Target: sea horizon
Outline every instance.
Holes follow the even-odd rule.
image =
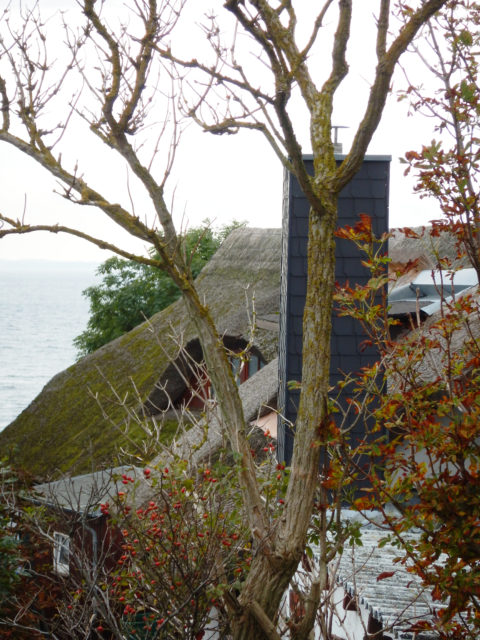
[[[10,424],[35,398],[50,379],[76,361],[77,352],[72,340],[85,329],[89,316],[89,301],[81,294],[85,289],[99,281],[95,274],[100,263],[89,261],[68,261],[49,259],[20,259],[0,258],[0,431]]]

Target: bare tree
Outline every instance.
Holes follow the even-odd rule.
[[[60,181],[64,197],[80,206],[95,207],[132,235],[153,246],[161,259],[135,255],[107,241],[74,228],[58,225],[28,224],[1,214],[0,237],[43,230],[73,234],[118,254],[167,271],[179,287],[196,328],[230,443],[238,461],[238,481],[254,547],[251,567],[239,592],[230,592],[228,602],[234,639],[281,637],[275,627],[280,604],[303,553],[315,501],[321,449],[329,435],[328,404],[331,317],[334,276],[334,234],[339,193],[360,167],[368,145],[381,119],[396,63],[424,24],[445,4],[447,0],[420,0],[409,3],[379,0],[376,21],[376,66],[365,110],[346,159],[337,167],[331,136],[333,102],[337,91],[348,72],[346,53],[349,42],[353,0],[326,0],[318,9],[310,34],[302,46],[296,38],[297,3],[292,0],[227,0],[223,8],[234,20],[236,29],[252,39],[258,60],[263,63],[272,88],[264,92],[249,77],[249,62],[236,59],[241,53],[232,44],[222,45],[215,20],[205,34],[217,57],[213,65],[177,57],[171,45],[179,15],[186,16],[182,0],[131,0],[130,25],[117,22],[115,29],[104,16],[109,3],[83,0],[80,4],[86,22],[78,34],[66,29],[70,57],[61,71],[49,65],[49,34],[35,10],[26,14],[19,30],[6,20],[2,24],[0,89],[2,117],[0,140],[30,156]],[[281,515],[273,520],[265,510],[246,436],[246,426],[236,383],[226,354],[207,307],[200,301],[165,198],[165,184],[172,166],[180,128],[172,126],[173,145],[163,146],[169,113],[157,128],[159,135],[148,160],[141,143],[158,110],[159,78],[168,73],[174,82],[180,67],[205,75],[204,88],[181,103],[187,114],[213,133],[233,133],[243,128],[257,129],[266,136],[286,168],[295,174],[311,206],[309,227],[308,282],[303,327],[303,364],[302,387],[290,479]],[[150,225],[91,186],[78,168],[54,153],[56,143],[78,114],[88,123],[91,132],[122,158],[148,195],[157,219]],[[48,124],[46,108],[61,96],[62,86],[73,72],[79,72],[86,90],[94,99],[82,103],[80,94],[67,104],[65,122]],[[295,122],[288,108],[296,89],[308,113],[314,173],[311,177],[305,170]],[[330,66],[324,82],[319,84],[309,54],[324,35],[325,15],[335,15],[336,29],[332,42]],[[306,603],[305,614],[298,623],[291,623],[290,634],[297,639],[309,637],[326,577],[325,564]],[[213,92],[226,88],[227,109],[223,118],[211,99]],[[390,20],[393,14],[402,17],[394,34]],[[162,153],[166,159],[163,173],[155,165]],[[169,103],[175,119],[176,102]],[[328,552],[325,545],[321,556],[326,560]],[[227,51],[233,54],[228,67]]]

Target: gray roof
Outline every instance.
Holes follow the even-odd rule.
[[[125,465],[73,477],[65,476],[59,480],[35,485],[34,489],[40,501],[55,507],[78,513],[87,513],[92,516],[100,514],[100,504],[117,497],[121,490],[132,497],[133,490],[138,498],[138,493],[142,493],[142,485],[143,473],[141,468]],[[133,482],[126,479],[131,478]]]
[[[467,268],[452,272],[444,270],[421,270],[410,283],[393,287],[388,293],[389,315],[398,316],[409,314],[414,314],[418,311],[425,317],[431,316],[441,310],[442,300],[449,303],[454,296],[478,284],[478,278],[476,270],[472,268]]]
[[[404,557],[401,550],[389,543],[379,546],[381,540],[386,537],[386,531],[374,525],[366,525],[361,528],[362,538],[362,546],[346,546],[336,571],[336,582],[343,587],[348,594],[352,596],[371,613],[373,617],[381,623],[386,632],[393,633],[395,638],[409,639],[435,637],[431,632],[414,633],[409,631],[413,623],[422,620],[431,620],[440,607],[438,601],[434,603],[428,589],[423,588],[417,575],[407,572],[408,560],[405,565],[394,560]],[[378,580],[379,576],[393,572],[391,576]]]

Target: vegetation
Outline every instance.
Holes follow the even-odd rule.
[[[338,289],[336,297],[339,314],[357,318],[362,322],[369,340],[379,351],[380,361],[357,376],[342,381],[342,387],[349,389],[349,412],[358,414],[370,427],[363,442],[354,451],[343,433],[333,444],[348,452],[350,471],[346,486],[360,476],[368,479],[369,487],[353,504],[368,520],[380,513],[386,539],[399,548],[397,562],[407,563],[410,572],[417,575],[439,605],[438,615],[426,620],[415,620],[415,630],[433,631],[444,640],[478,637],[480,616],[478,594],[480,586],[479,562],[480,480],[480,446],[478,438],[478,425],[480,416],[478,324],[480,320],[479,291],[452,298],[446,270],[438,286],[442,294],[441,311],[423,325],[413,326],[394,341],[390,337],[391,329],[400,322],[386,316],[384,305],[374,303],[389,280],[386,269],[388,259],[381,250],[387,238],[374,238],[369,218],[365,217],[355,228],[342,231],[364,251],[373,276],[367,285],[353,289],[347,286]],[[331,473],[336,478],[345,468],[345,458],[341,459],[333,447]],[[382,579],[395,576],[394,564],[391,573]],[[365,468],[365,460],[375,461]],[[406,230],[414,237],[414,230]]]
[[[387,517],[386,521],[399,547],[412,563],[412,569],[430,589],[435,600],[443,605],[436,630],[441,638],[477,638],[480,632],[480,501],[480,445],[478,434],[480,403],[479,385],[480,357],[478,329],[480,318],[478,288],[472,295],[452,296],[450,277],[454,271],[453,262],[438,254],[438,267],[444,270],[444,279],[437,278],[437,285],[445,299],[438,317],[425,328],[419,329],[396,346],[394,358],[391,344],[382,341],[382,353],[388,354],[386,375],[396,382],[395,392],[382,402],[377,417],[378,422],[389,426],[392,436],[385,452],[387,485],[376,474],[374,485],[383,505],[387,499],[397,506],[399,515]],[[432,235],[451,233],[456,240],[458,257],[465,257],[480,279],[479,136],[480,92],[478,60],[480,4],[469,0],[450,1],[427,27],[426,40],[432,55],[420,58],[435,79],[435,89],[427,93],[422,86],[411,86],[409,93],[412,107],[434,118],[438,139],[405,155],[408,166],[417,175],[417,191],[423,196],[437,199],[444,216],[433,224]],[[421,532],[415,545],[407,537],[411,527]],[[426,361],[430,364],[428,372],[421,363]],[[401,445],[392,451],[393,442]]]
[[[228,615],[223,599],[223,593],[231,588],[236,581],[238,585],[252,560],[248,532],[239,519],[238,504],[226,503],[232,499],[231,490],[234,483],[234,470],[222,461],[201,469],[193,477],[189,474],[187,461],[174,461],[158,471],[145,469],[144,474],[151,489],[149,502],[143,507],[132,510],[128,500],[121,500],[117,519],[124,535],[121,555],[117,563],[117,567],[108,580],[113,602],[121,601],[126,626],[137,623],[140,633],[146,628],[155,632],[158,638],[196,639],[209,627],[218,627],[225,635],[229,628]],[[145,589],[145,584],[155,584],[155,590]],[[102,505],[104,512],[113,506]]]
[[[8,601],[11,594],[20,579],[16,571],[21,563],[21,558],[18,541],[15,536],[12,527],[11,515],[8,510],[5,498],[0,504],[0,602],[4,603]],[[14,481],[10,469],[2,465],[0,466],[1,480],[1,485],[10,489]],[[3,613],[0,604],[0,615]]]
[[[459,264],[472,266],[479,277],[480,211],[478,204],[479,108],[478,47],[480,43],[480,3],[464,1],[448,3],[429,24],[424,38],[431,55],[417,54],[435,79],[435,89],[411,85],[405,94],[415,111],[432,116],[439,138],[406,154],[407,172],[414,171],[420,196],[437,199],[444,216],[434,222],[430,233],[434,241],[444,233],[454,237],[458,255],[436,254],[435,282],[442,299],[440,311],[422,325],[414,318],[409,332],[392,342],[390,335],[394,320],[385,318],[384,307],[373,303],[387,283],[386,264],[381,248],[386,239],[374,239],[368,220],[344,232],[364,250],[373,275],[368,287],[339,291],[336,297],[342,313],[358,317],[381,355],[382,376],[377,366],[352,384],[367,394],[372,425],[371,443],[364,443],[364,453],[374,453],[380,464],[369,469],[370,491],[355,504],[368,515],[370,508],[381,512],[388,537],[399,549],[398,562],[408,563],[411,573],[418,576],[439,605],[438,618],[417,621],[413,628],[433,631],[443,640],[476,639],[480,632],[480,543],[479,539],[480,507],[479,379],[480,363],[479,337],[480,315],[479,290],[462,295],[452,295],[451,279]],[[405,234],[421,243],[424,232],[404,229]],[[382,392],[388,381],[388,394]]]
[[[34,511],[31,498],[32,475],[13,469],[0,460],[0,638],[24,640],[33,639],[37,640],[45,636],[45,630],[55,628],[56,608],[63,591],[52,576],[52,562],[51,539],[45,533],[48,521],[44,518],[41,526],[33,522],[31,516]],[[18,619],[18,623],[11,622]]]
[[[168,274],[149,265],[113,256],[100,265],[96,275],[103,276],[100,284],[88,288],[82,293],[90,300],[90,316],[86,330],[74,339],[74,343],[78,350],[78,357],[85,356],[132,329],[172,303],[180,297],[181,291]],[[210,259],[226,236],[234,229],[240,227],[243,223],[234,222],[217,230],[212,228],[210,223],[207,219],[201,227],[189,229],[181,238],[182,250],[190,264],[193,279],[197,277],[203,267]],[[153,253],[152,257],[158,260],[159,256]]]
[[[288,634],[296,640],[309,638],[316,619],[327,614],[322,595],[328,587],[327,566],[352,534],[340,522],[344,473],[332,474],[327,455],[338,435],[329,414],[330,337],[335,275],[334,248],[339,194],[360,167],[369,144],[381,119],[396,64],[424,25],[444,6],[457,5],[446,0],[420,0],[408,3],[380,0],[376,17],[375,62],[368,99],[348,154],[338,167],[330,134],[336,93],[348,72],[347,55],[353,12],[353,0],[325,1],[308,23],[310,35],[302,41],[297,30],[299,1],[228,0],[221,9],[232,30],[250,42],[253,51],[243,52],[233,41],[222,42],[225,31],[212,16],[204,33],[212,54],[203,61],[196,57],[184,59],[176,52],[175,31],[184,3],[171,0],[132,3],[130,22],[110,24],[95,0],[83,0],[82,7],[85,25],[74,38],[67,29],[70,60],[60,59],[63,71],[48,65],[49,35],[34,11],[20,29],[12,27],[13,39],[2,44],[1,56],[10,68],[0,76],[2,111],[0,141],[26,153],[55,176],[63,186],[65,198],[79,205],[95,207],[137,238],[152,245],[155,253],[145,258],[70,226],[33,224],[1,214],[0,237],[43,230],[71,233],[127,258],[167,271],[182,292],[185,306],[201,342],[208,373],[214,387],[224,430],[232,449],[244,518],[252,543],[252,562],[243,579],[225,593],[233,640],[261,639],[280,640],[278,625],[281,603],[304,554],[313,514],[318,520],[319,569],[304,600],[303,617],[289,622]],[[241,401],[227,355],[209,309],[197,292],[188,260],[179,249],[180,242],[163,190],[175,155],[172,145],[164,150],[162,138],[179,106],[184,115],[214,134],[233,134],[247,127],[264,134],[286,169],[294,173],[310,205],[308,279],[303,326],[303,369],[293,457],[281,513],[267,509],[249,445]],[[64,130],[79,112],[88,123],[91,131],[126,163],[148,195],[156,218],[152,225],[92,187],[86,176],[55,150]],[[46,104],[61,97],[66,74],[78,73],[91,96],[68,96],[65,105],[71,105],[71,118],[47,124]],[[300,132],[290,107],[295,97],[301,100],[308,121],[314,172],[309,176],[303,162]],[[331,36],[331,62],[317,65],[313,52],[318,40]],[[168,85],[175,83],[174,101],[159,108],[166,89],[158,83],[167,66]],[[155,144],[149,145],[151,127],[157,125],[161,113],[165,114]],[[337,23],[335,33],[330,35],[323,25],[326,15]],[[165,151],[165,172],[158,172],[159,151]],[[335,490],[333,516],[326,509],[331,490]],[[171,129],[173,148],[178,142],[177,122]],[[269,80],[259,84],[257,73],[260,67]],[[324,462],[319,485],[319,461]]]

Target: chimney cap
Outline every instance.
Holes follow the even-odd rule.
[[[335,154],[342,154],[343,150],[343,148],[342,143],[338,141],[338,130],[341,129],[349,128],[348,126],[342,125],[331,125],[331,129],[335,130],[334,131],[334,137],[333,141],[334,151]]]

